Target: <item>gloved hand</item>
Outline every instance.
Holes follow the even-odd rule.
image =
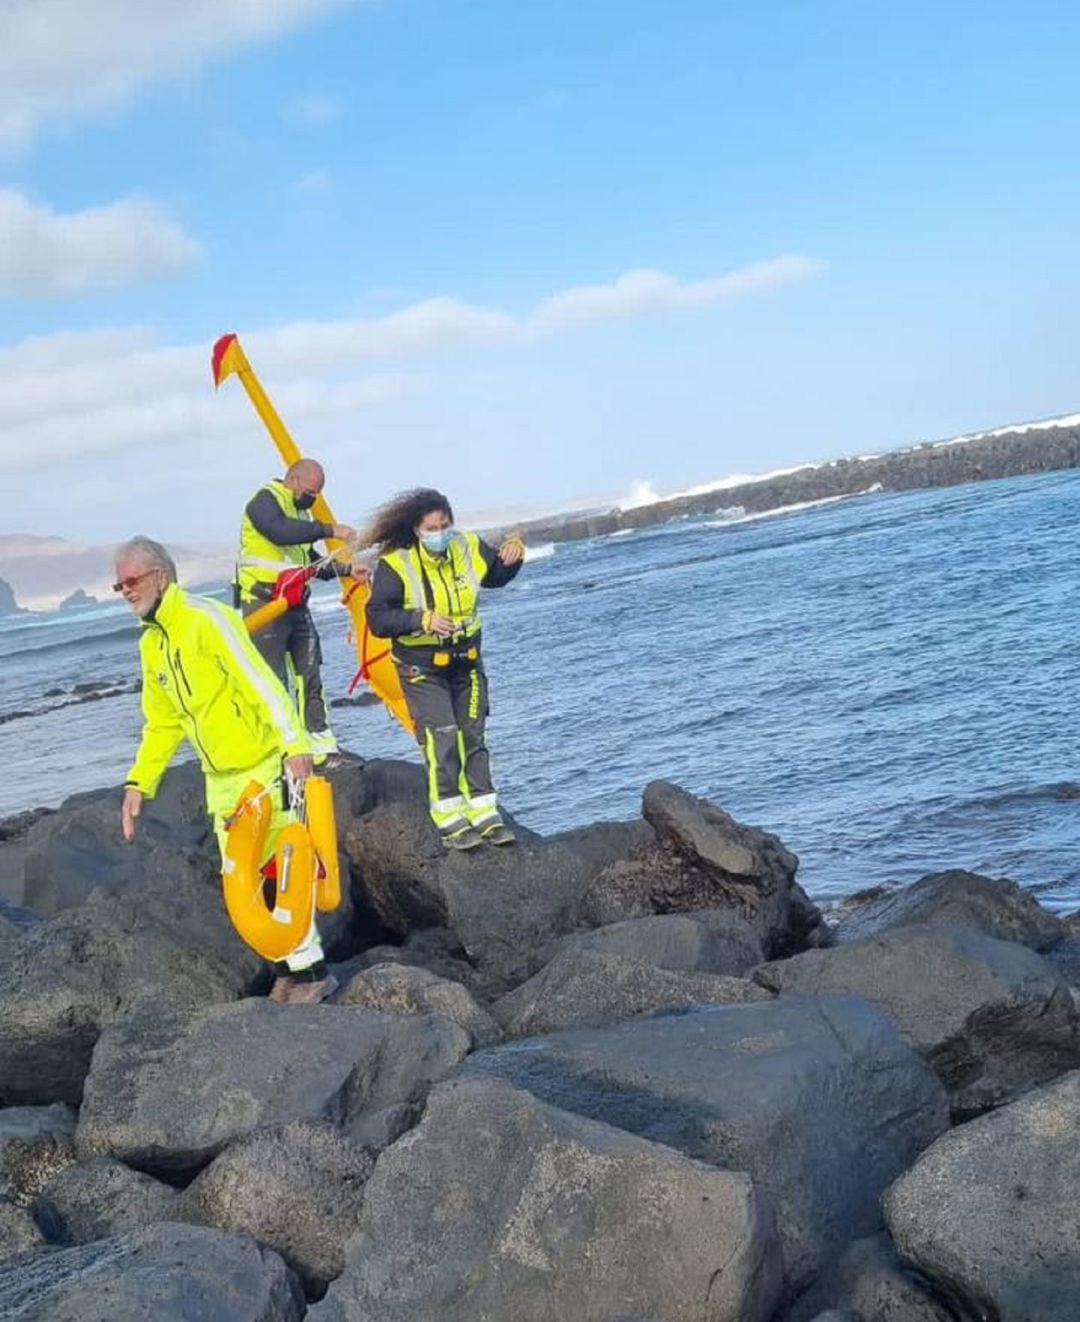
[[[308,595],[308,583],[317,572],[314,566],[281,571],[273,589],[272,600],[284,598],[291,609],[304,604]]]

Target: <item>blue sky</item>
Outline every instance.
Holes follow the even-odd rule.
[[[274,457],[234,381],[215,397],[206,363],[216,335],[236,329],[304,449],[326,461],[338,517],[354,519],[395,489],[416,483],[443,485],[461,510],[549,507],[577,498],[613,499],[643,480],[665,492],[713,478],[915,442],[1080,409],[1076,62],[1080,11],[1065,3],[706,3],[702,0],[185,0],[0,0],[0,473],[7,498],[0,532],[47,532],[85,541],[112,541],[139,529],[174,541],[229,543],[249,492],[275,471]]]

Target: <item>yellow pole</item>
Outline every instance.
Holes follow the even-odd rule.
[[[284,597],[280,597],[266,603],[244,617],[244,622],[248,632],[253,634],[266,627],[285,613],[289,608],[289,604]]]
[[[304,457],[263,387],[235,334],[229,334],[220,338],[214,346],[212,361],[215,383],[218,388],[229,375],[237,374],[255,409],[268,431],[287,467]],[[319,493],[313,506],[313,512],[320,521],[333,524],[337,522],[323,493]],[[338,549],[344,544],[338,539],[326,539],[326,543],[331,552]]]

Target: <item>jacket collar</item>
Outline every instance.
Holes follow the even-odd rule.
[[[145,627],[155,623],[166,629],[174,622],[181,608],[184,597],[182,589],[175,583],[170,583],[167,587],[158,606],[151,617],[145,618],[140,622]]]

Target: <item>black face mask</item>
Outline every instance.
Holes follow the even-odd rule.
[[[295,503],[297,508],[301,510],[306,510],[311,508],[314,504],[317,498],[313,493],[303,493],[295,496]]]

